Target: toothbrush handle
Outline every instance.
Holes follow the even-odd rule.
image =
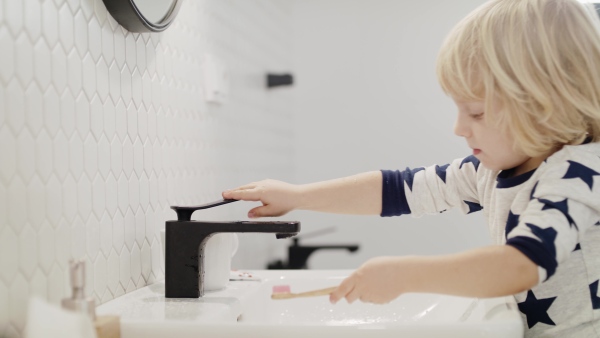
[[[297,298],[298,297],[306,297],[323,296],[331,294],[338,287],[330,287],[328,288],[322,289],[304,292],[299,293],[295,294]]]

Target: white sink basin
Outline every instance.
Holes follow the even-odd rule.
[[[330,304],[327,296],[282,300],[270,300],[273,285],[289,285],[294,293],[338,285],[351,271],[333,270],[269,271],[253,271],[254,275],[262,276],[262,281],[231,281],[227,290],[209,293],[200,299],[164,299],[164,284],[158,284],[140,290],[125,296],[131,298],[123,305],[115,305],[120,299],[102,305],[98,313],[115,313],[121,315],[122,337],[191,337],[205,336],[214,337],[232,337],[238,335],[246,337],[327,337],[334,336],[355,337],[454,337],[467,338],[472,337],[517,338],[523,336],[523,326],[513,297],[478,299],[426,294],[405,294],[388,304],[380,305],[357,302],[348,305],[343,299],[335,305]],[[156,294],[151,297],[148,292]],[[148,308],[154,306],[154,311]]]

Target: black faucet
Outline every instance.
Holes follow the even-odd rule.
[[[359,249],[359,245],[355,244],[347,245],[299,245],[299,238],[293,238],[293,245],[288,247],[288,262],[284,262],[280,260],[268,264],[267,269],[307,269],[307,263],[308,259],[313,252],[323,249],[330,250],[330,249],[337,250],[347,250],[351,252],[355,252]],[[331,232],[333,228],[329,228],[311,233],[302,236],[303,238],[310,237],[327,232]]]
[[[187,206],[183,207],[175,206],[170,207],[177,212],[178,220],[166,222],[165,264],[165,298],[198,298],[204,295],[204,250],[207,240],[213,235],[219,233],[275,233],[277,238],[286,238],[294,236],[300,231],[300,222],[295,221],[289,222],[278,221],[274,222],[238,221],[226,222],[204,221],[192,221],[191,216],[194,211],[233,202],[237,200],[223,200],[204,205],[192,207]]]

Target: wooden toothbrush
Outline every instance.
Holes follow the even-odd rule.
[[[302,297],[306,297],[323,296],[331,294],[338,287],[331,287],[323,289],[297,293],[292,293],[289,285],[281,285],[277,286],[273,286],[273,292],[270,299],[278,300],[285,299],[289,299]]]

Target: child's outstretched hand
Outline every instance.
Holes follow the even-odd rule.
[[[248,218],[266,217],[281,216],[299,207],[300,193],[299,186],[275,180],[262,180],[264,181],[255,182],[233,189],[222,192],[223,199],[232,199],[248,201],[258,201],[262,202],[263,206],[258,207],[251,209],[248,213]]]
[[[405,257],[378,257],[370,260],[365,263],[341,283],[339,287],[330,294],[330,302],[334,304],[344,297],[349,304],[358,299],[364,302],[383,304],[392,301],[403,293],[408,291],[406,274],[403,270],[404,263],[407,263],[409,258]]]

